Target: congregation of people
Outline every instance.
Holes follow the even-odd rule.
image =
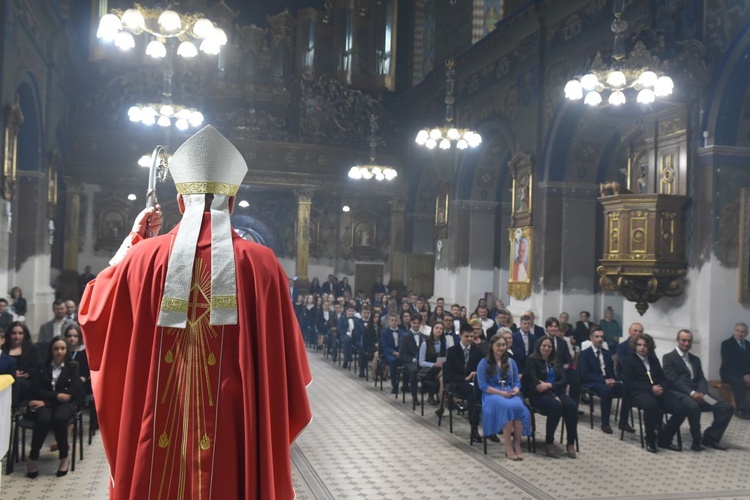
[[[325,284],[313,277],[308,290],[299,290],[292,278],[288,285],[306,345],[347,370],[357,368],[359,378],[390,379],[391,394],[410,396],[413,408],[423,404],[419,394],[428,393],[427,403],[437,407],[434,412],[440,420],[448,407],[468,416],[471,443],[499,442],[502,435],[508,460],[522,460],[521,441],[531,434],[534,414],[545,415],[544,450],[548,457],[577,457],[578,422],[587,403],[593,411],[595,399],[599,400],[600,430],[612,435],[612,406],[616,400],[620,410],[615,417],[620,434],[634,433],[635,412],[642,416],[646,452],[657,453],[659,449],[682,452],[682,440],[676,438],[684,421],[688,421],[691,451],[728,450],[722,439],[732,417],[749,419],[750,342],[745,339],[749,330],[745,323],[736,323],[733,334],[721,346],[721,386],[732,389],[733,405],[712,394],[699,357],[691,353],[693,333],[683,328],[675,334],[675,348],[659,359],[655,352],[655,342],[640,323],[630,325],[625,336],[610,307],[596,324],[588,311],[581,311],[574,325],[566,312],[545,320],[542,327],[531,310],[523,313],[515,324],[513,315],[500,300],[491,306],[481,298],[473,311],[459,304],[446,305],[444,299],[438,297],[434,306],[424,297],[412,292],[402,294],[387,288],[379,277],[369,290],[358,289],[354,295],[347,279],[329,275]],[[559,449],[554,440],[562,421],[565,437],[565,450]],[[701,416],[705,411],[714,414],[712,424],[701,431]]]
[[[12,404],[13,418],[19,417],[33,422],[32,436],[26,476],[33,479],[38,476],[38,460],[48,434],[52,431],[55,440],[49,451],[58,451],[59,463],[56,475],[60,477],[67,475],[72,421],[77,412],[85,405],[93,405],[91,394],[90,373],[81,330],[77,320],[77,303],[73,300],[55,300],[52,305],[52,317],[39,326],[37,333],[33,336],[26,321],[27,305],[20,288],[14,287],[10,294],[12,302],[0,297],[0,374],[12,375],[15,379],[12,389]],[[88,424],[96,428],[95,412],[91,409],[92,421]],[[9,454],[7,460],[14,460]]]

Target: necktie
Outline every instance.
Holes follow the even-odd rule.
[[[740,342],[740,345],[739,343],[741,350],[743,350],[744,352],[745,348],[744,342]]]
[[[464,351],[464,358],[465,364],[468,364],[469,356],[469,348],[465,348]]]
[[[397,348],[398,346],[398,334],[396,330],[392,330],[393,337],[394,339],[394,343]]]
[[[691,379],[693,379],[694,375],[694,374],[691,363],[690,362],[689,357],[687,353],[683,354],[683,359],[689,371]]]
[[[601,352],[598,348],[596,351],[597,362],[598,360],[600,367],[601,372],[602,370],[602,375],[605,375],[605,371],[604,367],[602,363],[601,354]]]

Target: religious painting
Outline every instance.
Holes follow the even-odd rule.
[[[511,170],[513,182],[512,185],[512,201],[511,224],[516,227],[530,226],[532,222],[533,200],[533,166],[532,157],[528,154],[520,152],[515,154],[508,164]]]
[[[448,214],[450,197],[448,186],[441,183],[437,187],[437,193],[435,199],[435,221],[434,226],[436,239],[444,239],[448,237]]]
[[[47,217],[50,219],[54,219],[56,215],[58,196],[58,173],[59,165],[61,160],[59,152],[57,150],[53,150],[48,154],[47,171],[48,188],[47,197]]]
[[[17,146],[19,129],[24,120],[19,104],[16,103],[11,106],[6,106],[4,114],[3,152],[2,189],[2,194],[5,199],[9,201],[13,201],[17,176]]]
[[[352,214],[351,237],[351,244],[352,254],[355,258],[368,260],[374,258],[375,247],[375,243],[377,235],[377,214],[368,210],[358,210]]]
[[[509,229],[510,251],[510,274],[508,284],[508,294],[517,299],[522,300],[530,296],[531,292],[532,260],[532,248],[533,241],[532,234],[533,228],[529,226]]]
[[[96,242],[95,246],[97,250],[117,250],[130,230],[130,203],[125,200],[125,196],[109,195],[111,196],[99,197],[95,200],[97,226]]]
[[[740,195],[740,227],[739,250],[739,282],[739,302],[746,304],[750,304],[750,188],[741,188]]]

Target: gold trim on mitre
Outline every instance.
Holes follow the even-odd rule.
[[[192,182],[175,183],[177,192],[182,195],[195,194],[204,194],[208,193],[215,194],[220,194],[228,196],[236,196],[239,186],[225,183],[205,181],[196,181]]]

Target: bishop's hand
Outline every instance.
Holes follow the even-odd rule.
[[[133,225],[132,232],[139,235],[143,238],[154,236],[158,234],[162,224],[162,213],[159,205],[156,205],[156,207],[146,208],[138,214]]]

